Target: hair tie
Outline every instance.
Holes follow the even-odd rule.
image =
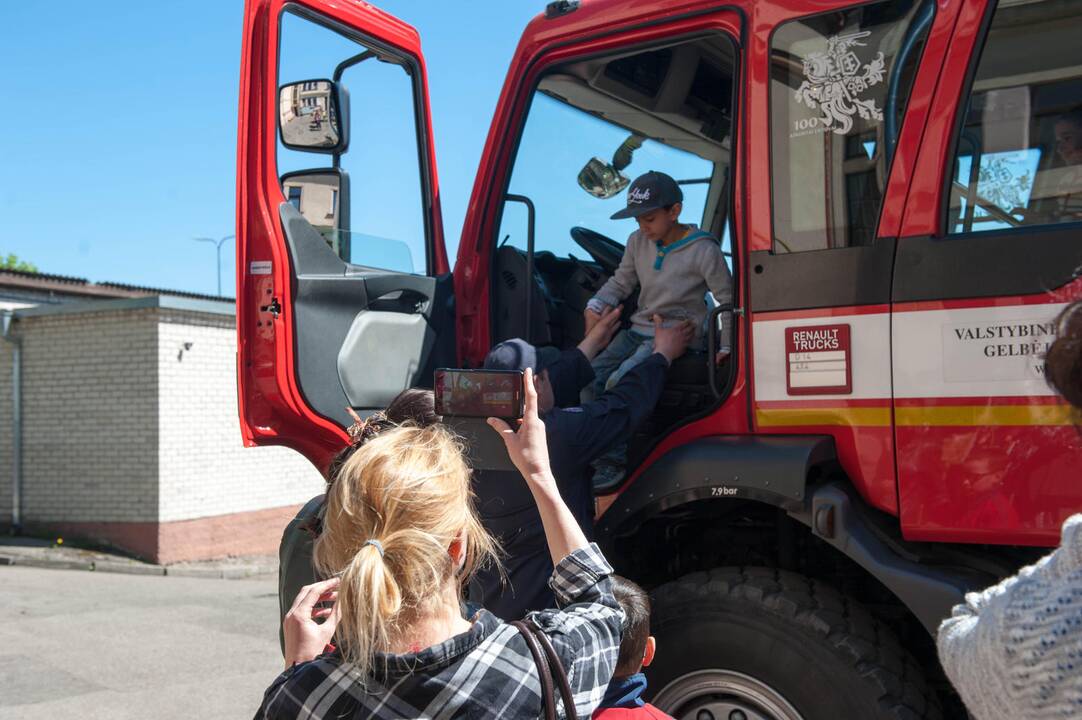
[[[368,426],[368,420],[356,420],[347,430],[347,434],[349,435],[351,444],[356,443],[364,438],[364,434]]]
[[[375,547],[378,551],[382,559],[384,555],[384,549],[380,541],[372,539],[368,539],[362,546],[362,548],[366,546],[371,545]]]
[[[389,423],[385,413],[381,411],[377,411],[362,421],[351,408],[347,408],[354,419],[354,422],[347,430],[351,445],[359,445],[381,432]]]

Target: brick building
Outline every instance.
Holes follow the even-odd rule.
[[[105,542],[159,563],[242,554],[275,552],[282,528],[300,505],[323,488],[322,477],[302,456],[285,448],[243,448],[237,421],[234,303],[217,299],[146,294],[150,290],[119,286],[136,297],[57,303],[5,311],[11,316],[9,336],[21,343],[21,446],[19,516],[24,531],[83,537]],[[13,343],[0,342],[0,526],[11,526],[15,512],[14,413],[12,397]],[[0,273],[0,303],[7,299]]]

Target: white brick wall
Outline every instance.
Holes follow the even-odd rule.
[[[0,340],[0,523],[11,523],[12,510],[12,415],[11,396],[12,351],[10,343]]]
[[[16,330],[22,339],[23,485],[23,520],[28,522],[153,521],[157,513],[157,413],[155,345],[156,330],[155,309],[141,309],[110,312],[34,316],[18,320]]]
[[[277,507],[304,502],[323,488],[322,478],[304,457],[286,448],[243,448],[237,417],[234,318],[229,315],[148,307],[133,309],[121,302],[122,309],[20,317],[14,329],[23,339],[23,521],[32,522],[167,522]],[[11,350],[0,342],[0,522],[11,522]]]
[[[279,447],[243,448],[239,429],[235,362],[236,340],[234,317],[187,312],[166,311],[158,318],[160,517],[163,522],[264,509],[304,502],[324,489],[323,478],[303,456],[290,449]]]

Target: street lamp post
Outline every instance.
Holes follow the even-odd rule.
[[[220,239],[216,240],[212,238],[204,237],[193,238],[195,241],[208,242],[216,245],[217,259],[217,294],[220,298],[222,294],[221,283],[221,257],[220,253],[222,245],[228,240],[235,238],[235,235],[228,235]]]

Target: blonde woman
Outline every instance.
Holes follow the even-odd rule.
[[[358,449],[342,468],[328,495],[323,531],[315,546],[315,562],[332,579],[304,587],[284,621],[287,670],[272,683],[255,718],[537,718],[542,712],[541,683],[532,656],[520,632],[481,608],[464,618],[460,604],[461,588],[478,567],[493,558],[495,546],[477,519],[470,497],[469,472],[457,442],[439,425],[424,428],[405,426],[382,432]],[[549,465],[544,426],[537,415],[537,396],[531,371],[526,370],[526,414],[517,432],[495,418],[489,423],[502,434],[510,454],[536,501],[555,567],[550,582],[561,608],[532,614],[534,621],[552,642],[571,682],[577,716],[587,718],[600,702],[617,661],[623,615],[610,589],[610,567],[595,545],[589,543],[560,496]],[[333,637],[338,648],[321,655]],[[318,607],[333,601],[333,609]]]

